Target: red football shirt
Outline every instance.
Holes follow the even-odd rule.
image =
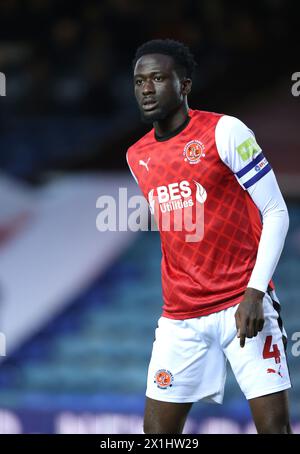
[[[128,149],[127,158],[129,166],[150,206],[155,216],[160,233],[162,249],[162,262],[163,316],[175,319],[193,318],[223,310],[240,302],[254,267],[262,228],[259,211],[232,171],[221,159],[216,144],[215,132],[216,126],[222,115],[198,110],[189,110],[190,121],[182,131],[166,140],[157,141],[153,129]],[[239,151],[243,159],[250,151],[246,148]]]

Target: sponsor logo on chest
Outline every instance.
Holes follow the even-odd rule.
[[[194,201],[192,197],[192,190],[193,186],[195,190],[195,197],[198,202],[202,204],[206,201],[207,193],[204,187],[200,183],[195,180],[193,180],[192,188],[188,180],[184,180],[180,182],[171,183],[166,186],[159,186],[155,189],[151,189],[148,193],[148,199],[151,213],[154,214],[155,203],[156,201],[159,206],[162,213],[185,208],[194,206]]]

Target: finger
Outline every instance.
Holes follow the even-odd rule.
[[[240,341],[240,346],[243,348],[245,344],[246,335],[247,325],[247,321],[246,321],[242,323],[241,323],[239,335]]]
[[[253,338],[254,336],[254,332],[252,328],[247,328],[246,333],[246,338]]]
[[[259,331],[261,331],[260,326],[262,320],[260,319],[256,319],[252,321],[249,321],[249,323],[247,327],[247,337],[250,338],[256,337]],[[263,322],[262,325],[263,327]]]
[[[263,330],[264,324],[264,319],[260,319],[258,322],[258,330],[259,332]]]
[[[240,347],[243,348],[245,344],[246,334],[246,332],[241,332],[239,337],[240,339]]]
[[[260,327],[261,323],[261,319],[257,319],[255,325],[254,336],[257,336],[259,332],[260,331],[261,331]]]
[[[254,337],[255,328],[254,324],[255,326],[255,320],[250,320],[247,326],[246,332],[246,336],[249,338],[250,338]]]
[[[258,333],[259,320],[255,320],[253,327],[253,337],[256,337]]]

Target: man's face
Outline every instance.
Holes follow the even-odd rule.
[[[166,118],[180,107],[184,101],[184,95],[179,77],[175,70],[175,66],[173,58],[167,55],[161,54],[148,54],[140,58],[135,65],[134,76],[135,96],[142,116],[142,120],[147,123],[152,123]]]

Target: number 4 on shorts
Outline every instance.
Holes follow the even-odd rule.
[[[277,344],[273,344],[272,346],[273,350],[271,350],[272,338],[272,336],[267,336],[266,339],[263,351],[263,357],[264,359],[275,358],[275,363],[279,363],[281,362],[280,357],[280,351]]]

